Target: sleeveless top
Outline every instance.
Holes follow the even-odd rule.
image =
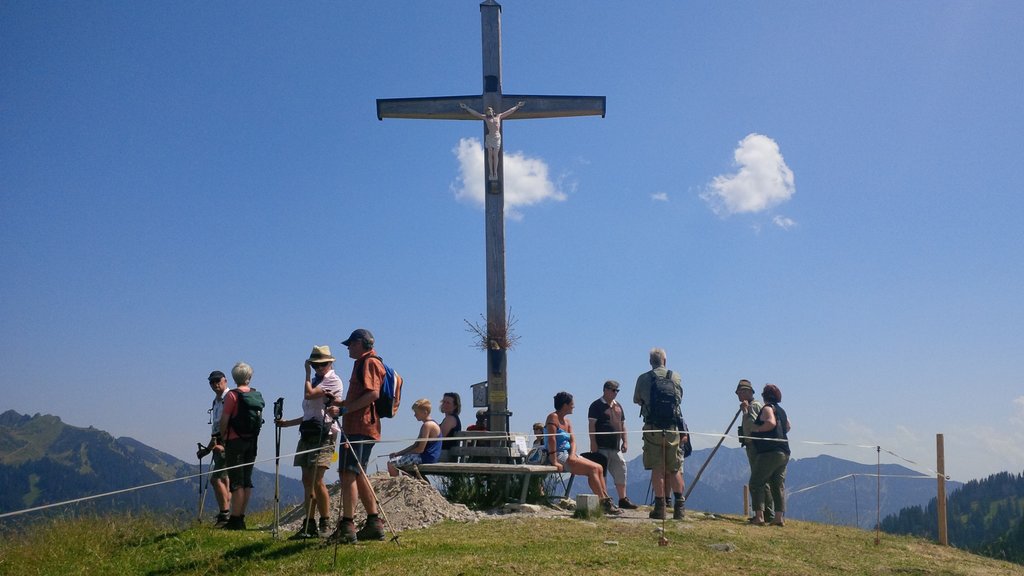
[[[455,437],[458,433],[462,431],[462,426],[460,417],[456,414],[451,414],[455,417],[456,422],[455,426],[449,431],[446,437]]]
[[[775,415],[776,425],[773,430],[758,432],[752,432],[751,436],[758,438],[780,439],[787,440],[783,442],[775,441],[764,441],[754,440],[754,445],[757,453],[783,452],[788,455],[791,453],[786,430],[788,419],[786,412],[775,402],[765,404],[765,407],[771,407]],[[764,422],[759,415],[755,422],[757,426],[763,425]],[[763,415],[763,407],[761,413]]]
[[[421,463],[425,464],[436,463],[439,459],[442,446],[442,442],[437,439],[427,442],[425,447],[421,455]]]
[[[568,431],[562,429],[556,426],[555,444],[556,448],[556,452],[569,452],[571,445],[571,437]]]

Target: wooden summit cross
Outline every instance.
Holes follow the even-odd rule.
[[[483,68],[483,95],[377,100],[377,119],[392,118],[461,120],[484,120],[485,143],[493,148],[496,166],[491,166],[491,151],[485,148],[485,238],[487,306],[487,325],[489,344],[487,379],[488,387],[489,431],[508,432],[509,419],[506,374],[507,323],[505,289],[504,198],[502,130],[501,120],[605,115],[605,97],[572,96],[507,95],[502,93],[500,5],[493,0],[486,0],[480,4],[481,17]],[[499,118],[497,123],[480,117],[489,109]],[[472,109],[476,115],[470,113],[465,107]]]

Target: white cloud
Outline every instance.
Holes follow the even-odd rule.
[[[725,215],[740,213],[755,213],[764,211],[789,200],[795,192],[794,175],[785,162],[776,142],[767,136],[751,133],[743,139],[734,153],[734,163],[738,169],[736,173],[715,176],[701,196],[716,214]]]
[[[796,222],[790,218],[781,215],[777,215],[773,217],[772,222],[778,227],[784,230],[788,230],[796,226]]]
[[[651,199],[655,201],[668,202],[669,200],[668,194],[663,192],[659,192],[657,193],[651,194]]]
[[[1019,421],[1024,421],[1024,396],[1021,396],[1014,399],[1013,401],[1016,411],[1015,419]]]
[[[520,152],[509,153],[504,154],[505,214],[510,218],[518,220],[522,218],[522,212],[518,208],[534,205],[548,200],[565,201],[568,197],[562,190],[561,185],[557,186],[550,180],[547,163],[538,158],[531,158]],[[451,188],[458,200],[470,202],[483,207],[485,198],[484,163],[484,150],[479,139],[473,138],[463,138],[452,151],[459,163],[459,175]]]

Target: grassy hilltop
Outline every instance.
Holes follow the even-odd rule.
[[[811,575],[824,574],[936,574],[995,575],[1024,574],[1024,568],[913,538],[882,534],[876,546],[874,532],[789,520],[785,528],[748,526],[741,517],[689,514],[686,521],[665,523],[668,546],[659,546],[658,523],[646,520],[539,518],[518,515],[466,524],[447,521],[425,529],[401,532],[399,542],[371,542],[337,548],[337,564],[333,564],[335,548],[314,542],[273,539],[267,531],[226,532],[202,526],[173,529],[150,518],[116,517],[56,520],[32,527],[28,533],[0,535],[0,574],[35,575],[115,574],[122,575],[216,574],[305,575],[334,573],[416,575],[581,574],[594,575],[703,574]],[[273,516],[265,513],[249,517],[250,527],[269,525]]]

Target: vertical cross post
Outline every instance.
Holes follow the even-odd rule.
[[[501,49],[501,7],[495,0],[486,0],[480,4],[483,66],[483,89],[481,95],[393,99],[377,99],[377,119],[394,118],[477,120],[461,106],[482,112],[491,109],[498,115],[522,103],[522,107],[504,119],[510,120],[597,115],[605,116],[605,98],[592,96],[561,96],[505,95],[502,88]],[[503,150],[502,140],[503,121],[492,129],[497,132],[496,166],[490,166],[491,160],[486,148],[484,153],[485,209],[486,303],[486,321],[489,340],[487,355],[488,410],[490,414],[489,430],[507,432],[509,428],[507,373],[507,346],[508,324],[505,288],[506,284],[505,265]],[[488,143],[488,122],[484,121],[484,141]]]

